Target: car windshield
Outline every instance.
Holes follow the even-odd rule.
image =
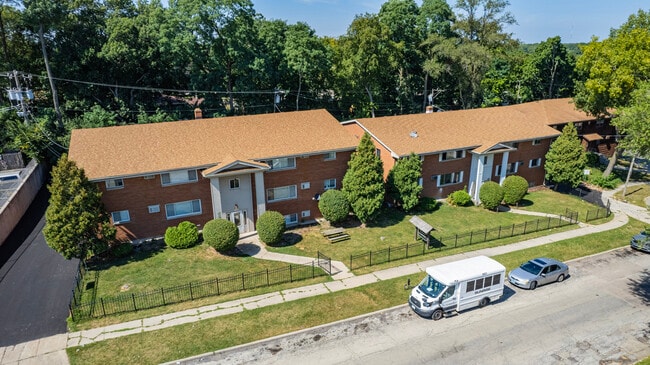
[[[537,264],[532,261],[528,261],[520,266],[521,269],[525,271],[534,275],[538,275],[542,269],[542,266],[541,266]]]
[[[434,298],[438,297],[439,295],[446,287],[445,285],[437,281],[433,278],[431,276],[427,275],[422,281],[419,285],[419,289],[427,295]]]

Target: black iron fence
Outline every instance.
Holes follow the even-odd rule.
[[[72,299],[69,308],[72,321],[87,318],[101,317],[120,313],[131,312],[214,296],[240,291],[314,278],[327,275],[320,267],[331,267],[331,262],[327,263],[329,258],[319,256],[318,265],[315,261],[308,265],[289,265],[285,267],[252,273],[246,273],[224,278],[219,278],[198,282],[191,282],[187,284],[140,293],[122,294],[114,297],[102,298],[81,302],[79,296]]]
[[[351,270],[415,256],[420,256],[432,252],[491,241],[505,238],[528,234],[534,232],[556,228],[578,223],[578,213],[567,209],[564,215],[557,217],[546,217],[524,222],[519,224],[503,225],[498,227],[481,229],[459,234],[455,234],[431,238],[431,244],[427,247],[427,243],[421,242],[413,243],[395,247],[390,247],[386,249],[377,250],[350,256],[350,268]]]
[[[84,281],[85,273],[87,272],[87,268],[86,264],[84,260],[80,260],[78,266],[77,272],[75,276],[75,284],[72,290],[71,306],[81,302],[82,297],[84,289]]]
[[[331,258],[325,255],[319,251],[317,251],[317,262],[319,267],[324,270],[327,274],[331,275],[332,273],[331,262]]]
[[[585,216],[585,222],[587,222],[602,218],[608,217],[611,215],[610,202],[608,199],[606,206],[604,207],[597,208],[595,209],[587,210]]]

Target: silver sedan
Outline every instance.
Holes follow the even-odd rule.
[[[562,282],[569,274],[569,269],[567,265],[554,259],[541,257],[533,259],[521,265],[520,267],[513,270],[508,274],[508,279],[511,284],[522,288],[534,290],[538,286],[554,282]]]

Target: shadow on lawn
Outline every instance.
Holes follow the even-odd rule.
[[[101,255],[93,257],[87,261],[88,268],[92,270],[104,270],[116,266],[120,266],[139,261],[145,260],[154,256],[166,249],[166,245],[163,240],[155,240],[151,242],[144,243],[134,246],[132,253],[125,257],[119,258],[113,258],[115,257]]]

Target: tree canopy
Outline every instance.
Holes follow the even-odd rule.
[[[546,160],[545,165],[546,179],[557,184],[564,184],[573,187],[577,187],[583,179],[584,169],[587,162],[587,157],[578,137],[576,129],[573,123],[569,123],[562,129],[562,135],[557,138],[551,145],[549,150],[545,156]]]
[[[383,177],[383,164],[379,156],[377,156],[375,147],[369,134],[365,133],[361,139],[356,151],[352,153],[351,159],[348,163],[348,168],[342,182],[342,190],[353,211],[359,220],[364,224],[373,219],[383,204],[385,191]]]
[[[420,194],[423,188],[420,184],[420,180],[422,173],[422,159],[413,153],[410,156],[397,160],[395,165],[391,170],[387,178],[387,190],[395,202],[401,206],[405,211],[409,211],[415,207],[419,202]]]

